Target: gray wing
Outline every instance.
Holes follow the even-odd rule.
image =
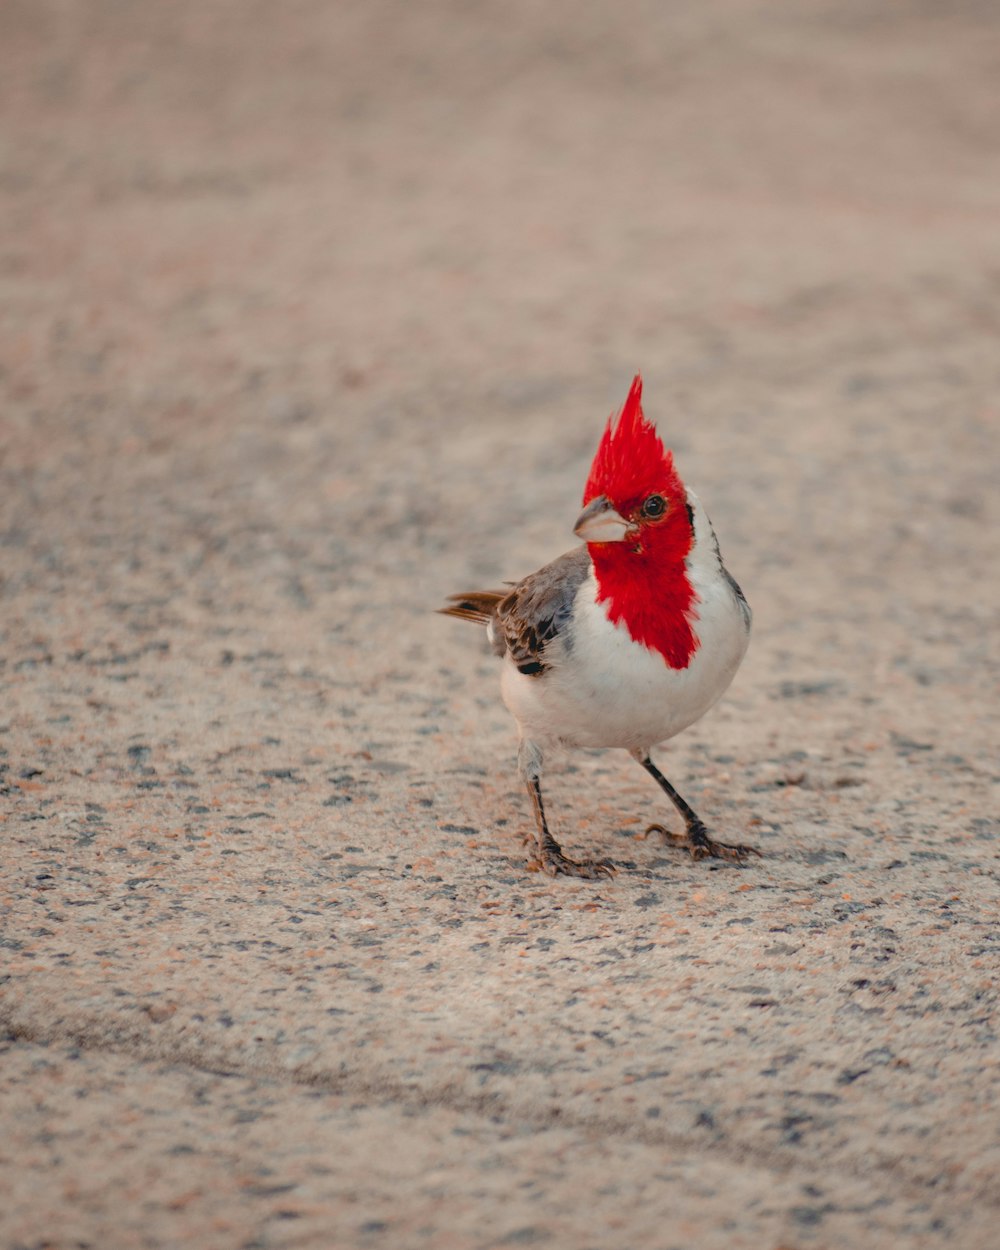
[[[752,611],[746,598],[740,586],[724,564],[717,536],[709,519],[708,523],[709,535],[715,555],[722,575],[729,586],[735,597],[743,619],[745,629],[749,632],[752,624]],[[693,514],[690,501],[688,507],[693,526]]]
[[[546,646],[559,636],[568,646],[571,642],[568,629],[577,592],[591,570],[591,561],[585,545],[563,555],[516,584],[496,606],[493,615],[494,647],[501,654],[501,644],[521,673],[531,676],[542,675],[550,665],[546,660]]]
[[[752,611],[740,586],[732,575],[720,560],[720,565],[722,573],[736,597],[743,619],[745,627],[749,632],[752,621]]]

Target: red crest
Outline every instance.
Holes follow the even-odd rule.
[[[610,418],[592,463],[583,498],[584,506],[600,495],[605,495],[623,515],[656,490],[677,498],[684,496],[684,487],[676,470],[671,452],[666,449],[654,425],[644,415],[641,404],[642,386],[641,375],[636,374],[624,405],[617,415]]]

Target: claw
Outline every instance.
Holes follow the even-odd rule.
[[[534,807],[538,832],[535,855],[528,860],[528,867],[533,870],[546,872],[549,876],[568,875],[590,880],[613,877],[616,872],[615,866],[606,860],[575,861],[565,855],[549,831],[545,817],[539,780],[537,775],[529,772],[525,780]],[[525,751],[526,739],[522,744],[519,760],[523,752],[529,764],[540,764],[540,752],[530,743],[526,744],[532,751]]]
[[[541,871],[553,877],[560,875],[573,876],[589,880],[614,877],[617,873],[614,864],[607,860],[593,860],[575,861],[561,852],[547,849],[527,862],[528,866],[537,871]]]
[[[683,834],[675,833],[658,824],[651,824],[645,834],[660,833],[669,844],[686,848],[695,860],[699,860],[711,857],[741,863],[751,856],[761,857],[761,852],[755,847],[742,844],[729,844],[716,841],[709,837],[705,826],[692,826]]]

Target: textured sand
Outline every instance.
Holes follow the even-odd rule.
[[[0,1243],[8,1250],[157,1247],[578,1247],[582,1250],[836,1250],[995,1246],[999,1204],[996,445],[1000,414],[1000,19],[993,4],[845,3],[364,4],[9,0],[0,7],[0,557],[0,733]],[[650,780],[622,753],[582,753],[555,763],[546,787],[554,829],[569,850],[616,860],[614,882],[553,881],[525,870],[521,838],[532,826],[493,660],[474,630],[431,614],[446,593],[518,577],[565,549],[600,426],[642,368],[648,405],[709,512],[755,611],[755,640],[729,696],[658,757],[665,771],[723,838],[756,842],[766,855],[746,868],[693,862],[639,835],[667,812]]]

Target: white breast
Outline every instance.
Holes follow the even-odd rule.
[[[700,644],[686,669],[672,670],[659,653],[632,641],[625,624],[611,624],[603,605],[597,604],[597,586],[593,573],[583,582],[576,597],[568,646],[561,637],[546,649],[546,659],[552,666],[541,676],[522,675],[508,657],[504,662],[501,687],[504,701],[520,725],[523,735],[541,744],[560,743],[570,746],[647,749],[674,736],[702,716],[728,687],[746,651],[749,635],[745,610],[721,567],[711,525],[694,495],[696,541],[687,570],[697,596],[694,628]]]

